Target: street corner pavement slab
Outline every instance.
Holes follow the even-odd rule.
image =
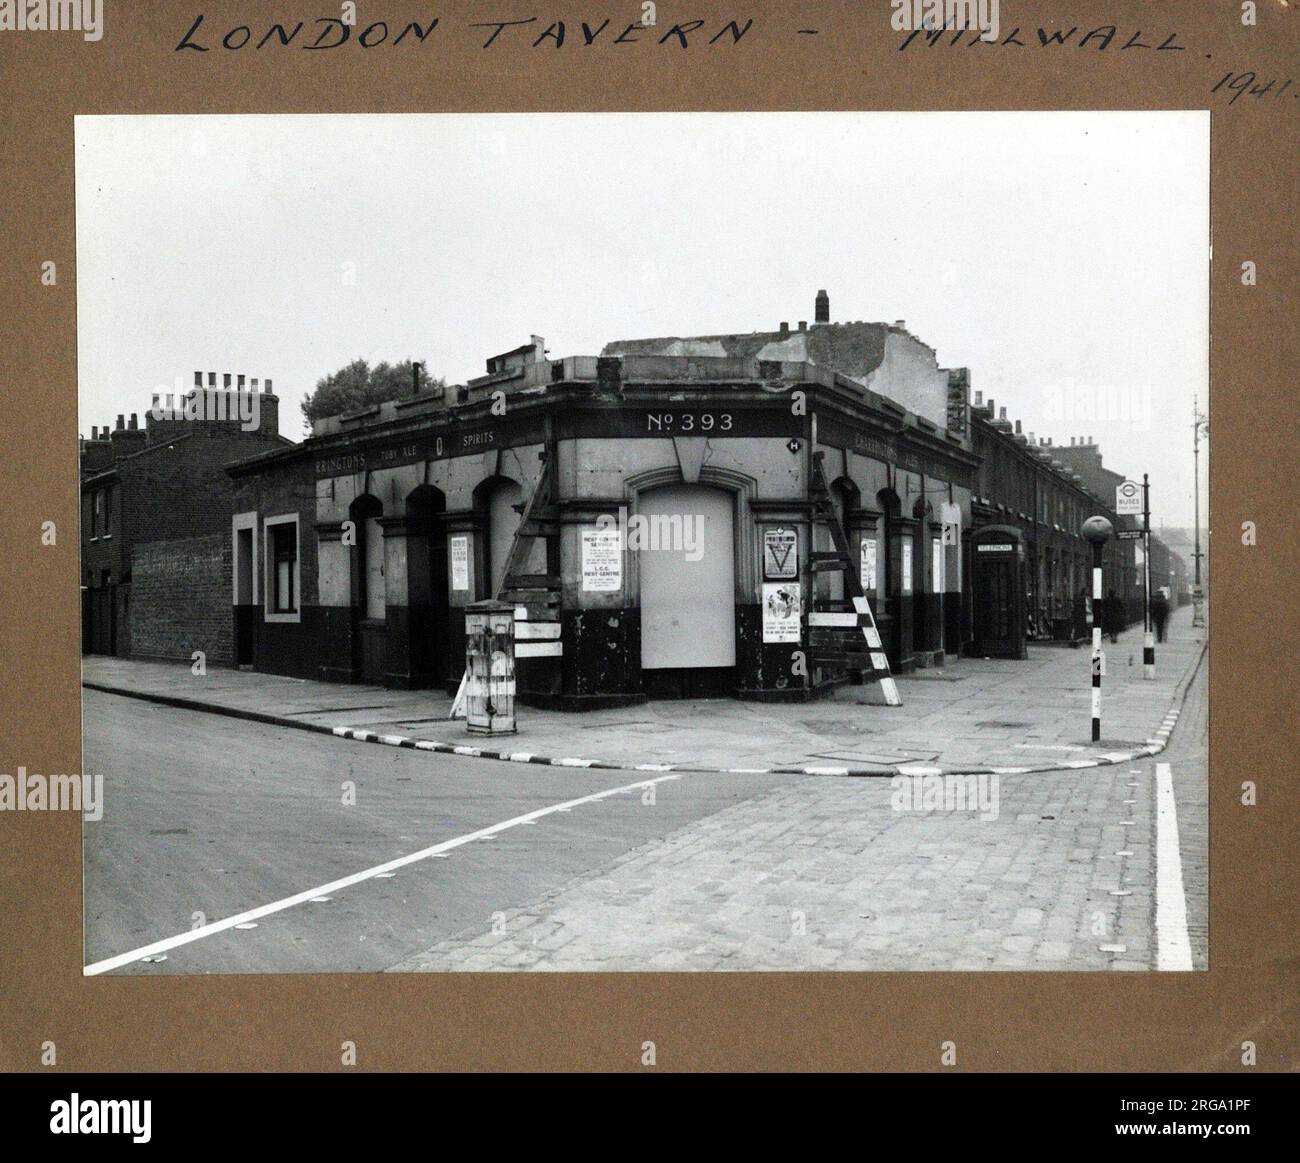
[[[650,702],[639,707],[577,713],[518,707],[518,734],[494,738],[468,735],[462,722],[447,719],[451,701],[444,693],[337,684],[216,668],[196,676],[187,665],[89,656],[83,659],[84,686],[328,732],[347,738],[533,762],[643,769],[653,766],[698,771],[804,771],[814,774],[887,775],[897,771],[1054,770],[1119,763],[1163,747],[1180,696],[1206,649],[1205,630],[1192,628],[1190,608],[1172,618],[1168,642],[1158,646],[1156,679],[1143,679],[1141,627],[1125,632],[1118,643],[1106,643],[1107,669],[1103,684],[1103,740],[1096,746],[1090,740],[1091,652],[1050,645],[1031,645],[1027,661],[967,658],[899,679],[902,707],[875,706],[867,687],[847,686],[816,702],[786,704],[750,703],[727,699]]]

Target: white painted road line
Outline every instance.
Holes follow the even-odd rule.
[[[567,812],[578,806],[599,801],[616,795],[638,791],[650,785],[682,778],[678,773],[639,781],[548,806],[443,842],[351,875],[256,908],[85,966],[83,976],[98,975],[285,910],[304,903],[316,901],[379,875],[433,857],[439,857],[451,850],[472,842],[488,838],[556,812]]]
[[[1172,784],[1171,764],[1159,762],[1156,766],[1157,786],[1157,893],[1156,924],[1158,970],[1189,971],[1193,968],[1190,947],[1176,808]]]

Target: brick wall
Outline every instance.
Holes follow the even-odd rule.
[[[233,489],[225,465],[282,446],[276,439],[257,433],[235,435],[216,433],[196,427],[195,431],[118,464],[118,474],[122,478],[128,539],[134,547],[138,542],[192,537],[220,531],[229,539]]]
[[[230,665],[233,661],[231,595],[231,546],[229,532],[155,542],[135,544],[131,592],[131,649],[133,656],[190,660],[193,650],[205,651],[208,665]]]

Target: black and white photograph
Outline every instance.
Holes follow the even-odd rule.
[[[597,972],[913,971],[1200,972],[1209,969],[1208,806],[1210,113],[1184,112],[816,112],[83,115],[74,121],[83,771],[98,773],[83,822],[84,975]]]

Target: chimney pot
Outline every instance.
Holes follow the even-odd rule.
[[[138,430],[138,414],[132,413],[129,418],[129,429],[133,431]]]
[[[116,418],[116,430],[120,431],[125,429],[124,414],[118,414]]]
[[[195,371],[194,376],[194,387],[202,387],[202,371]]]
[[[259,378],[253,377],[250,382],[251,392],[255,394],[259,391]]]
[[[232,377],[231,373],[223,373],[223,388],[228,389],[231,385],[231,381]]]
[[[826,289],[822,289],[817,292],[815,300],[815,322],[821,324],[825,324],[830,322],[830,317],[829,298]]]
[[[807,327],[807,321],[799,321],[798,326],[798,330],[801,332],[806,331]]]
[[[268,395],[272,393],[272,380],[268,378],[264,380],[264,392]]]
[[[216,383],[216,372],[208,372],[208,381],[209,387],[215,387]]]
[[[999,419],[1005,421],[1007,417],[1006,416],[1006,407],[1002,407],[999,412]]]
[[[779,331],[782,336],[789,334],[789,325],[788,321],[781,321],[779,325]]]
[[[905,320],[895,320],[894,327],[901,330],[906,330],[906,324]]]
[[[242,392],[245,388],[246,379],[244,374],[239,374],[237,377],[237,389]]]
[[[1019,419],[1015,421],[1015,434],[1020,435],[1021,433],[1021,422]]]
[[[975,406],[982,406],[982,391],[977,390],[974,394],[975,397],[974,402]]]

